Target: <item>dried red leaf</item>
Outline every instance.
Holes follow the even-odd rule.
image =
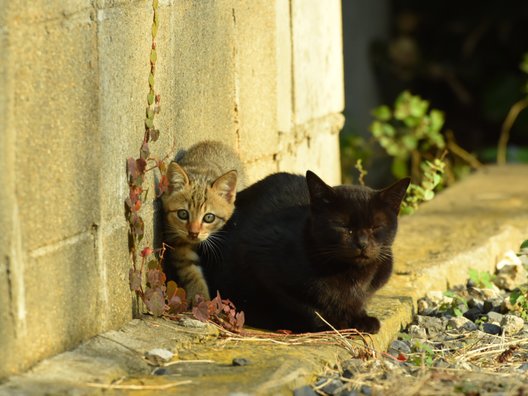
[[[240,330],[243,328],[245,321],[245,315],[243,311],[241,311],[236,314],[236,328]]]
[[[149,157],[150,153],[149,147],[147,142],[143,142],[142,146],[140,150],[140,158],[145,160]]]
[[[176,292],[178,288],[177,284],[173,281],[171,280],[167,282],[166,289],[167,298],[170,299]]]
[[[169,298],[168,299],[168,304],[170,308],[170,313],[177,314],[181,313],[185,311],[187,307],[186,299],[185,290],[181,288],[177,288],[174,294]]]
[[[131,158],[127,158],[127,171],[129,180],[131,179],[135,179],[137,175],[136,162],[136,161],[134,158],[130,157]]]
[[[166,278],[164,272],[159,269],[149,269],[147,272],[147,282],[150,288],[165,288],[165,284]]]
[[[397,360],[402,361],[400,362],[404,362],[407,361],[407,357],[402,353],[400,352],[397,357]]]
[[[136,160],[136,165],[138,173],[144,174],[147,164],[146,160],[142,158],[140,158]]]
[[[158,140],[160,133],[161,132],[157,129],[151,129],[150,132],[150,140],[154,142]]]
[[[140,291],[141,289],[141,272],[138,270],[134,270],[132,267],[129,272],[129,282],[130,290],[133,291]]]
[[[209,304],[205,301],[201,301],[194,305],[194,306],[192,310],[193,316],[197,319],[203,322],[207,322],[209,319]]]
[[[149,288],[145,293],[144,303],[149,311],[155,316],[162,316],[166,312],[165,297],[162,289],[158,287],[159,288]]]

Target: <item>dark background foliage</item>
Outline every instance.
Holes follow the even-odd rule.
[[[453,131],[459,144],[467,150],[478,155],[480,160],[486,162],[495,161],[497,143],[503,122],[511,106],[526,95],[526,83],[528,76],[520,70],[519,66],[528,50],[528,2],[523,0],[489,1],[466,0],[454,1],[392,0],[376,11],[367,11],[365,17],[373,23],[384,24],[375,32],[370,34],[364,53],[373,76],[377,104],[392,104],[399,93],[406,89],[430,101],[432,107],[444,111],[446,116],[445,129]],[[347,119],[344,135],[368,136],[365,126],[354,123],[354,116],[349,110],[353,88],[349,82],[355,78],[349,73],[357,73],[354,63],[358,61],[358,55],[347,57],[347,53],[358,40],[351,35],[363,33],[351,30],[348,24],[355,23],[354,14],[358,9],[350,10],[349,0],[343,0],[343,22],[345,57],[345,78],[347,82]],[[523,111],[511,130],[509,161],[528,162],[528,111]],[[375,21],[377,12],[381,20]]]

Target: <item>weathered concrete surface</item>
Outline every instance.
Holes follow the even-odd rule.
[[[0,379],[26,369],[43,358],[60,353],[101,332],[118,328],[132,318],[133,297],[128,286],[129,256],[124,201],[128,194],[125,166],[127,157],[137,157],[144,133],[144,120],[150,65],[152,1],[132,0],[0,1],[0,323]],[[220,139],[235,148],[247,164],[249,182],[279,170],[302,172],[309,166],[329,182],[339,182],[338,130],[342,124],[342,79],[340,43],[337,27],[331,35],[319,35],[329,27],[337,26],[341,18],[338,0],[331,0],[320,29],[319,2],[303,3],[304,16],[296,19],[293,35],[289,0],[181,0],[159,0],[159,26],[156,42],[157,57],[155,87],[161,98],[161,113],[155,118],[162,135],[150,147],[153,158],[172,158],[176,151],[204,139]],[[159,234],[156,229],[157,206],[148,201],[142,208],[146,243],[150,245]],[[324,100],[312,102],[309,108],[293,107],[294,95],[311,95],[315,85],[325,91]],[[304,79],[294,82],[294,74],[302,72],[305,61],[310,70]],[[321,77],[318,59],[329,60]],[[152,172],[144,185],[154,192]],[[302,47],[310,48],[310,59],[302,59]],[[310,121],[329,118],[335,121],[332,125]],[[295,50],[297,72],[291,68]]]
[[[194,328],[160,320],[149,319],[144,321],[134,320],[118,331],[111,331],[90,340],[78,348],[42,362],[24,375],[10,378],[0,389],[0,395],[69,395],[132,394],[227,395],[237,393],[274,395],[291,394],[291,390],[309,382],[326,367],[351,356],[336,337],[331,340],[310,341],[300,345],[287,345],[255,338],[238,339],[219,337],[216,328],[209,326]],[[492,270],[497,261],[505,251],[518,249],[520,243],[528,237],[528,212],[525,208],[528,197],[527,179],[528,165],[486,168],[442,193],[431,202],[421,207],[415,215],[401,219],[400,229],[395,246],[396,262],[395,274],[370,304],[370,311],[382,320],[381,332],[371,338],[377,351],[384,350],[401,328],[411,321],[416,299],[430,290],[443,290],[448,286],[463,282],[467,279],[468,269]],[[145,352],[154,348],[166,348],[177,354],[162,377],[150,375],[154,367],[143,358]],[[234,358],[244,358],[250,361],[248,365],[239,367],[231,365]],[[142,390],[130,390],[130,386],[139,386]]]

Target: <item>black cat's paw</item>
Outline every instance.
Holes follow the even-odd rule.
[[[360,318],[356,318],[353,322],[350,327],[354,328],[361,332],[367,332],[365,333],[375,334],[379,332],[381,324],[379,320],[375,317],[365,316]]]

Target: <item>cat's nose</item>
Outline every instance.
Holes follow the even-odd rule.
[[[368,237],[363,235],[362,235],[357,238],[357,244],[358,248],[362,250],[366,248],[368,244]]]
[[[190,239],[194,239],[193,240],[198,238],[198,233],[196,232],[189,232],[188,235]]]

